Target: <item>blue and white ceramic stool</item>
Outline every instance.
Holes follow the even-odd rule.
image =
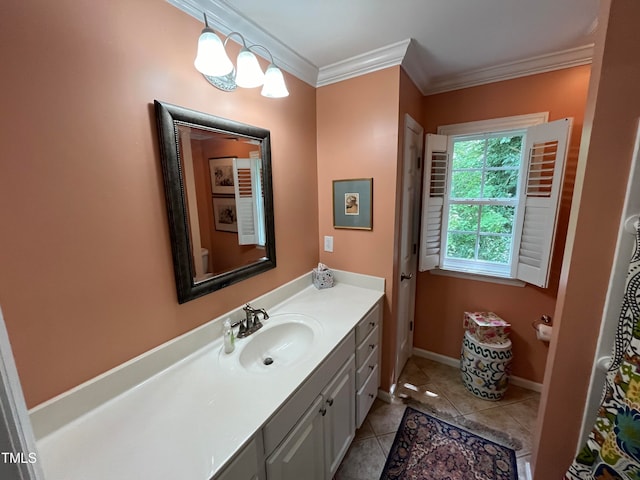
[[[496,401],[502,399],[508,386],[512,356],[512,343],[508,339],[504,342],[495,344],[481,343],[466,330],[463,341],[461,356],[461,370],[462,380],[467,389],[476,396],[482,399]]]

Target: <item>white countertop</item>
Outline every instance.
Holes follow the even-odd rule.
[[[310,286],[268,310],[275,323],[279,313],[296,313],[312,316],[322,324],[322,333],[318,335],[310,354],[294,365],[264,374],[251,373],[241,369],[229,369],[219,364],[223,338],[217,339],[174,365],[37,441],[38,456],[47,480],[147,480],[208,480],[233,458],[234,454],[249,440],[354,327],[357,323],[383,295],[381,291],[339,283],[332,288],[320,290]],[[248,339],[237,339],[237,350]]]

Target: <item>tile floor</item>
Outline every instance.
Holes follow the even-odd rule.
[[[518,463],[519,480],[525,479],[524,468],[525,462],[529,460],[539,402],[539,393],[511,385],[502,400],[494,402],[480,399],[471,394],[462,383],[459,369],[416,356],[409,359],[400,377],[399,385],[408,385],[399,387],[391,404],[377,399],[355,438],[336,475],[334,480],[378,480],[380,476],[406,406],[404,398],[417,399],[431,409],[436,409],[444,420],[454,423],[466,423],[468,429],[474,431],[473,425],[486,427],[505,434],[521,446],[516,452]]]

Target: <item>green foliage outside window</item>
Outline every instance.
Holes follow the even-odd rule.
[[[508,201],[516,198],[523,136],[519,135],[498,136],[455,141],[452,166],[451,198],[452,202],[449,210],[446,257],[508,264],[510,260],[513,228],[515,217],[515,205],[482,204],[488,199],[494,203],[501,200]]]

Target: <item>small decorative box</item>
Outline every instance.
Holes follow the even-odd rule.
[[[312,272],[312,281],[314,286],[318,289],[323,289],[332,287],[334,285],[334,281],[333,272],[325,266],[320,263],[318,268],[314,268]]]
[[[464,312],[463,326],[470,334],[474,338],[481,343],[496,344],[508,341],[511,325],[492,312]]]

